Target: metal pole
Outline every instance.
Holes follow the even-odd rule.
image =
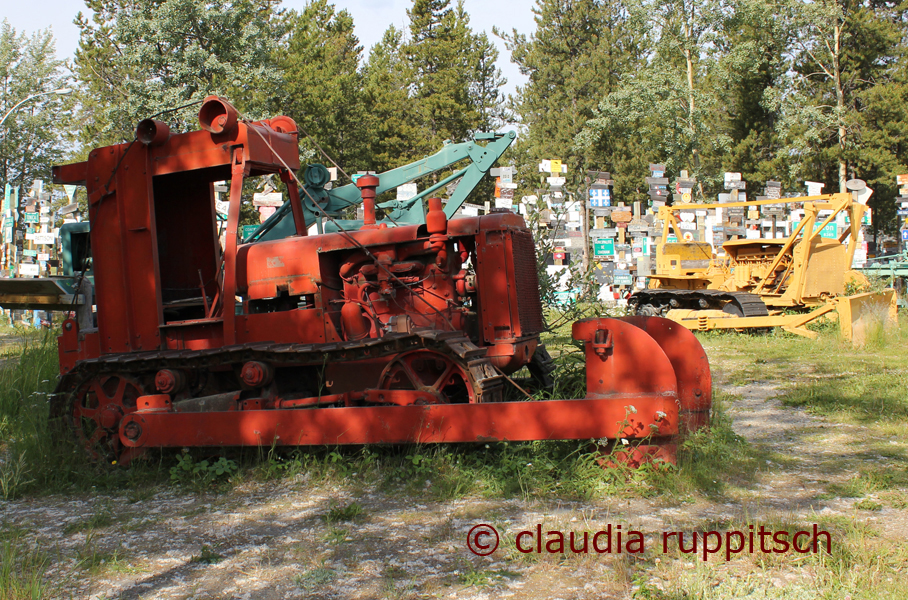
[[[56,90],[34,94],[25,98],[10,109],[0,120],[0,128],[6,120],[15,110],[28,101],[41,96],[50,94],[65,95],[72,93],[72,88],[61,88]]]

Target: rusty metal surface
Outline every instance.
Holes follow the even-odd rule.
[[[671,320],[657,317],[627,317],[622,320],[640,328],[655,340],[670,361],[677,383],[682,428],[692,431],[708,425],[712,401],[712,380],[707,356],[699,341],[689,329]]]
[[[121,438],[126,445],[149,447],[213,446],[331,445],[375,443],[385,444],[587,439],[637,437],[636,431],[649,431],[648,425],[657,413],[670,411],[674,399],[650,395],[630,395],[620,401],[609,399],[563,400],[469,404],[447,404],[316,409],[300,409],[198,413],[129,414],[121,426]],[[132,422],[137,422],[143,433],[137,440],[128,440],[122,432]],[[626,418],[626,408],[629,404],[637,407],[637,413],[630,415],[631,428],[619,426]],[[666,423],[659,432],[668,435],[677,433],[677,423]]]

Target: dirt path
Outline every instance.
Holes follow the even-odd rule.
[[[886,521],[886,535],[902,543],[908,538],[908,511],[885,508],[878,512],[855,510],[853,500],[829,494],[830,485],[847,481],[856,471],[850,459],[860,456],[861,427],[835,425],[779,403],[776,384],[757,382],[744,386],[730,385],[725,376],[735,365],[715,361],[716,386],[736,398],[727,406],[734,430],[767,457],[756,481],[715,501],[668,502],[665,498],[643,499],[612,497],[590,502],[467,499],[449,502],[432,502],[370,490],[353,498],[352,488],[314,485],[304,477],[273,483],[248,483],[222,496],[194,497],[165,490],[133,504],[123,496],[56,497],[0,502],[0,519],[5,530],[22,530],[35,545],[57,559],[49,571],[59,598],[202,599],[359,598],[629,598],[643,586],[667,590],[666,565],[651,554],[552,555],[518,552],[514,546],[516,534],[542,523],[544,528],[578,532],[603,530],[608,524],[645,532],[648,548],[660,531],[688,529],[710,522],[811,522],[819,515],[841,515],[867,522]],[[502,534],[501,549],[490,557],[476,557],[466,549],[467,532],[479,523],[493,524]],[[327,522],[331,507],[354,501],[363,507],[356,522]],[[801,574],[781,568],[765,586],[799,585]],[[75,531],[77,524],[99,513],[110,517],[91,532]],[[696,569],[694,564],[677,559],[677,570]]]

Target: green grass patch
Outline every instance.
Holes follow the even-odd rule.
[[[154,461],[137,461],[129,470],[92,464],[83,449],[76,444],[61,424],[50,420],[49,398],[57,383],[59,369],[56,334],[50,331],[21,330],[15,339],[15,343],[4,346],[4,354],[0,356],[0,499],[9,500],[26,493],[37,494],[77,491],[98,491],[141,488],[167,480],[167,471]]]
[[[729,382],[735,385],[745,385],[760,381],[782,384],[781,399],[785,405],[804,408],[812,414],[864,425],[888,422],[901,423],[908,422],[908,341],[908,328],[890,328],[873,343],[857,349],[831,334],[821,335],[819,339],[812,340],[775,331],[763,336],[728,334],[697,334],[713,356],[721,358],[733,357],[746,363],[728,375]]]
[[[209,564],[216,564],[222,561],[225,557],[217,552],[208,545],[203,545],[198,555],[194,555],[190,558],[190,562],[194,563]]]
[[[4,600],[39,600],[52,595],[52,587],[45,580],[45,574],[50,564],[49,558],[39,550],[29,547],[29,541],[24,535],[15,534],[0,541],[0,597]]]

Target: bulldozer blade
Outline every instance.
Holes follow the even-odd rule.
[[[841,334],[844,339],[852,342],[853,347],[861,347],[868,341],[881,334],[888,328],[897,325],[897,299],[895,290],[887,290],[882,292],[871,292],[833,299],[838,315]]]
[[[627,320],[612,318],[593,318],[574,322],[571,336],[576,340],[585,342],[587,398],[612,398],[618,401],[625,396],[635,394],[654,394],[678,397],[677,379],[671,361],[653,336]]]
[[[693,333],[685,327],[671,320],[657,317],[625,317],[623,320],[642,329],[656,341],[671,363],[676,377],[680,407],[680,418],[679,425],[682,431],[695,431],[709,425],[712,383],[710,367],[705,351]]]

